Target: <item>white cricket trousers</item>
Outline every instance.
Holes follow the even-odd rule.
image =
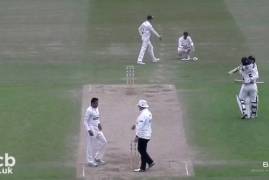
[[[95,159],[102,159],[104,155],[105,151],[105,146],[106,148],[107,141],[102,131],[99,131],[98,128],[94,128],[93,132],[94,134],[94,136],[90,136],[87,131],[87,151],[86,149],[87,162],[90,163],[95,162]]]
[[[243,111],[243,113],[247,115],[249,117],[257,117],[258,102],[258,98],[257,96],[258,92],[256,83],[252,84],[242,84],[240,91],[239,96],[240,101],[244,103],[246,108]]]
[[[254,84],[242,84],[239,95],[239,97],[241,100],[245,100],[245,102],[247,98],[249,98],[251,102],[255,102],[256,100],[257,94],[258,92],[256,83],[252,83]]]
[[[190,56],[191,52],[191,49],[190,51],[186,51],[188,50],[183,48],[178,48],[178,55],[182,58],[188,58]]]
[[[152,61],[156,60],[157,59],[154,54],[154,49],[152,44],[149,38],[145,38],[147,39],[142,39],[142,44],[138,58],[137,62],[142,62],[146,51],[147,50],[149,54],[152,59]]]

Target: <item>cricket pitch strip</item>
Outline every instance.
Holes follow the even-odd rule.
[[[104,179],[109,180],[115,179],[122,180],[127,180],[139,177],[162,177],[167,176],[171,177],[194,176],[191,160],[191,155],[190,150],[187,144],[184,132],[181,106],[178,100],[176,89],[174,85],[87,85],[83,86],[80,139],[77,162],[77,179],[94,180]],[[97,168],[87,167],[86,160],[86,131],[83,124],[84,113],[89,104],[92,97],[99,97],[99,108],[101,120],[103,127],[103,131],[108,141],[106,152],[104,159],[107,163]],[[152,157],[156,164],[153,168],[143,173],[138,173],[132,172],[133,168],[139,168],[139,152],[134,152],[136,147],[129,142],[135,138],[135,132],[131,130],[131,126],[135,123],[138,113],[137,103],[139,99],[146,99],[149,103],[153,118],[152,131],[153,129],[152,138],[148,145],[148,152]]]

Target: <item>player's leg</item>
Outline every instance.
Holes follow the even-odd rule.
[[[186,53],[185,58],[186,56],[186,60],[190,60],[191,48],[187,49],[186,48]]]
[[[251,100],[251,118],[256,118],[257,117],[258,107],[258,94],[255,99]]]
[[[188,60],[193,59],[191,60],[197,61],[198,59],[198,58],[194,56],[195,48],[194,46],[191,46],[187,48],[186,51],[186,55]]]
[[[147,49],[149,54],[151,57],[153,62],[157,62],[159,59],[160,58],[156,58],[154,54],[154,48],[151,42],[149,41],[148,45],[148,49]]]
[[[146,169],[146,144],[144,140],[145,139],[139,138],[138,141],[138,150],[141,156],[141,159],[140,170],[145,171]]]
[[[253,84],[252,90],[250,92],[250,104],[251,102],[250,106],[251,118],[253,118],[257,117],[258,105],[258,95],[256,83],[255,85]]]
[[[195,49],[193,46],[191,46],[187,48],[187,52],[186,52],[188,60],[189,59],[191,59],[195,60],[198,58],[194,57],[194,53]]]
[[[145,140],[145,155],[146,163],[149,165],[151,165],[153,162],[152,158],[150,156],[147,151],[147,145],[149,141],[150,140]]]
[[[178,48],[178,54],[179,58],[183,59],[184,53],[184,49],[182,48]]]
[[[178,52],[181,59],[182,60],[190,60],[189,54],[190,54],[188,49],[180,48],[178,48]]]
[[[149,42],[148,44],[149,40],[142,40],[142,43],[138,58],[137,63],[142,64],[144,64],[143,61],[144,56],[147,49]]]
[[[97,145],[97,151],[95,157],[95,159],[97,163],[101,163],[101,164],[105,162],[102,160],[105,152],[106,144],[107,146],[107,141],[102,131],[99,131],[96,138],[97,142],[96,145],[97,143],[96,147]]]
[[[242,114],[242,118],[241,116],[242,119],[248,118],[246,106],[247,90],[245,86],[246,85],[242,85],[239,93],[239,96],[237,96],[237,100],[239,107],[240,110]]]
[[[87,162],[89,166],[96,167],[97,165],[94,158],[95,154],[94,149],[94,144],[95,138],[96,137],[87,135],[87,145],[86,152]]]

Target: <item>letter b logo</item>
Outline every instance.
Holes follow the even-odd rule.
[[[4,155],[5,159],[4,157],[5,161],[5,166],[7,167],[11,167],[15,166],[16,162],[15,158],[13,156],[9,156],[8,153],[5,153],[5,157]]]
[[[263,161],[263,166],[264,168],[268,168],[269,166],[269,162],[267,161]]]

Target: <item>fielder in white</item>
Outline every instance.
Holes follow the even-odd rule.
[[[98,108],[98,98],[92,98],[91,101],[91,105],[87,108],[84,119],[84,124],[87,131],[88,132],[87,137],[87,151],[86,153],[88,166],[93,167],[97,167],[98,165],[102,165],[106,163],[102,159],[103,157],[105,152],[105,148],[107,143],[107,141],[102,131],[102,127],[100,121],[100,116]]]
[[[194,46],[194,44],[188,32],[184,32],[183,35],[184,36],[179,37],[178,42],[178,54],[182,61],[183,60],[189,60],[191,59],[190,55],[192,51],[193,53],[195,49]],[[194,57],[193,60],[198,60],[198,58]]]
[[[255,58],[251,57],[248,58],[244,57],[241,59],[242,66],[239,67],[239,71],[243,79],[243,83],[240,90],[239,96],[237,96],[237,101],[239,105],[240,110],[242,114],[242,119],[254,118],[257,117],[258,101],[258,91],[256,81],[259,77],[257,66],[255,62]],[[247,104],[247,103],[249,99],[250,104]]]
[[[140,64],[145,64],[143,61],[144,56],[146,51],[147,50],[152,59],[153,62],[155,62],[159,61],[159,58],[155,57],[154,53],[154,49],[152,44],[150,40],[151,36],[151,32],[152,33],[158,37],[161,41],[161,37],[158,33],[153,27],[151,23],[153,19],[153,16],[149,15],[148,17],[147,15],[147,20],[140,25],[138,29],[140,35],[142,40],[142,44],[140,52],[138,58],[137,63]]]

